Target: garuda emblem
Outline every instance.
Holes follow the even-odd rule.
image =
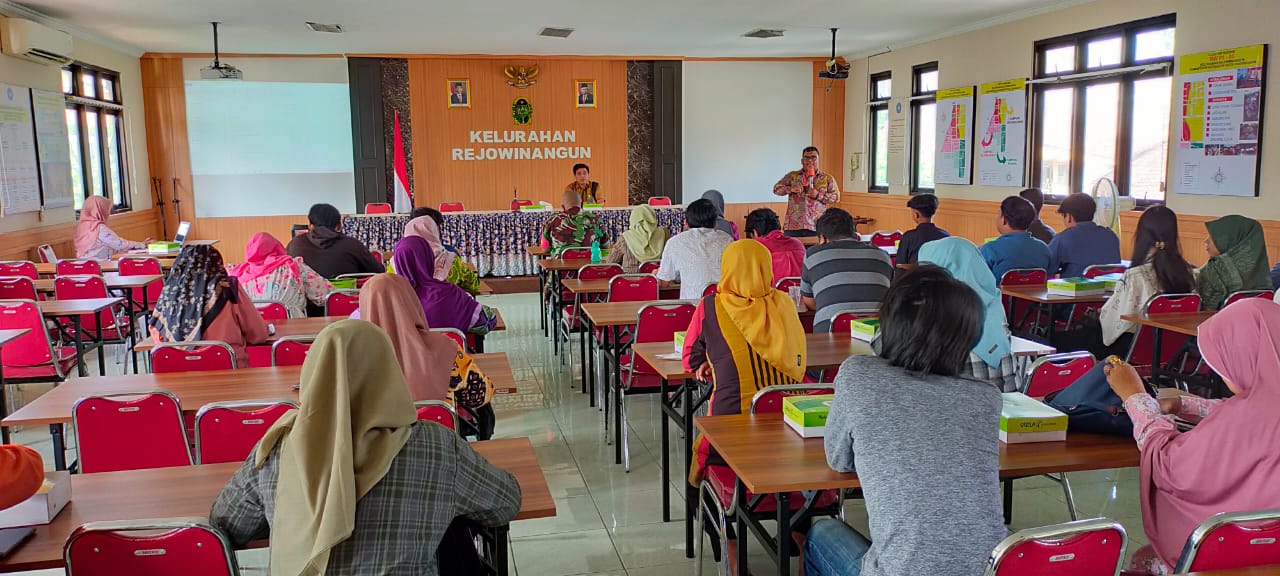
[[[510,65],[505,67],[504,72],[508,79],[506,84],[518,88],[526,88],[536,84],[536,78],[539,73],[539,69],[537,65],[527,66],[518,66]]]

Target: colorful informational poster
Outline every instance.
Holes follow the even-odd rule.
[[[1181,56],[1179,66],[1180,108],[1179,137],[1174,159],[1173,189],[1175,193],[1240,196],[1255,196],[1258,192],[1259,154],[1265,78],[1265,44]]]
[[[934,178],[935,184],[960,184],[967,185],[972,183],[974,86],[937,91],[935,96],[937,117],[936,124]]]
[[[70,151],[65,113],[66,109],[65,96],[60,92],[32,89],[31,94],[37,142],[40,176],[43,204],[45,208],[65,207],[73,205],[71,177]]]
[[[34,134],[30,88],[0,84],[0,214],[7,215],[18,213],[39,211],[41,207],[37,170],[37,161]]]
[[[1018,187],[1023,186],[1025,173],[1027,100],[1025,79],[1011,80],[982,84],[979,90],[980,94],[977,117],[977,122],[983,127],[980,133],[977,162],[978,183],[984,185]]]

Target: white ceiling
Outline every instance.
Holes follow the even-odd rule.
[[[840,27],[838,50],[843,56],[871,53],[1063,6],[1078,0],[454,0],[90,0],[19,0],[19,4],[138,52],[211,52],[209,21],[222,21],[221,50],[234,53],[397,53],[651,55],[713,57],[779,57],[820,56],[830,53],[829,27]],[[761,40],[741,37],[744,32],[760,27],[786,29],[785,37]],[[339,35],[313,33],[303,25],[305,21],[341,24],[347,32]],[[569,39],[543,38],[536,34],[544,26],[577,28]]]

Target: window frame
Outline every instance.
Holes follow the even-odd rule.
[[[1132,158],[1134,107],[1134,86],[1137,81],[1161,77],[1174,77],[1175,55],[1136,60],[1136,37],[1142,33],[1172,28],[1176,37],[1177,21],[1176,12],[1130,22],[1037,41],[1034,46],[1034,79],[1039,80],[1072,74],[1089,73],[1105,73],[1100,76],[1060,82],[1032,83],[1030,111],[1034,114],[1031,124],[1028,182],[1033,186],[1040,186],[1043,169],[1042,149],[1044,136],[1041,120],[1045,117],[1045,92],[1051,89],[1069,86],[1073,88],[1072,119],[1068,193],[1084,192],[1084,171],[1088,88],[1095,85],[1118,82],[1117,119],[1113,179],[1122,197],[1132,197],[1130,177]],[[1090,42],[1117,36],[1121,39],[1121,59],[1118,64],[1088,68],[1088,46]],[[1074,69],[1070,72],[1045,72],[1046,52],[1068,46],[1074,47]],[[1166,203],[1169,190],[1167,157],[1163,180],[1164,196],[1160,199],[1135,199],[1136,205],[1140,207]],[[1112,74],[1106,72],[1129,67],[1167,63],[1164,71],[1134,71]],[[1045,204],[1059,204],[1064,197],[1045,191]]]
[[[72,73],[71,92],[63,90],[66,110],[74,112],[78,117],[78,134],[82,180],[80,189],[73,189],[72,194],[79,194],[82,201],[94,193],[95,183],[100,182],[103,195],[112,198],[112,213],[131,210],[131,187],[126,130],[125,112],[119,72],[80,62],[74,62],[62,68]],[[107,137],[107,125],[114,116],[116,123],[115,145],[118,157],[119,187],[117,191],[112,174],[110,143]],[[83,84],[83,76],[86,72],[92,74],[94,79],[94,97],[86,96]],[[90,116],[96,117],[98,138],[96,143],[90,141],[88,126]],[[100,169],[94,171],[90,151],[95,143],[99,155]],[[110,83],[112,98],[103,98],[103,82]],[[60,71],[60,84],[63,79]]]
[[[892,86],[892,72],[888,70],[869,75],[868,96],[869,107],[868,118],[868,137],[867,188],[870,193],[889,194],[889,184],[882,186],[876,186],[876,158],[878,150],[876,139],[876,117],[879,112],[884,111],[888,123],[889,105],[892,95],[892,87],[889,95],[880,95],[877,89],[877,84],[882,81],[888,80]],[[884,179],[888,182],[887,172]],[[888,168],[886,164],[886,173]]]
[[[932,72],[939,72],[938,61],[934,61],[914,66],[912,70],[912,92],[911,103],[912,141],[910,149],[910,195],[935,192],[935,187],[923,187],[919,186],[920,142],[920,113],[923,106],[936,102],[937,85],[931,90],[923,90],[921,85],[922,75]]]

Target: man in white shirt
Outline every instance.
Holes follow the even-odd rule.
[[[660,266],[656,275],[665,289],[678,280],[680,284],[680,298],[684,300],[698,300],[708,285],[718,283],[721,272],[721,258],[724,250],[732,241],[731,236],[715,228],[718,212],[710,200],[700,199],[689,204],[686,208],[686,222],[688,229],[672,238],[667,242],[663,252]]]

